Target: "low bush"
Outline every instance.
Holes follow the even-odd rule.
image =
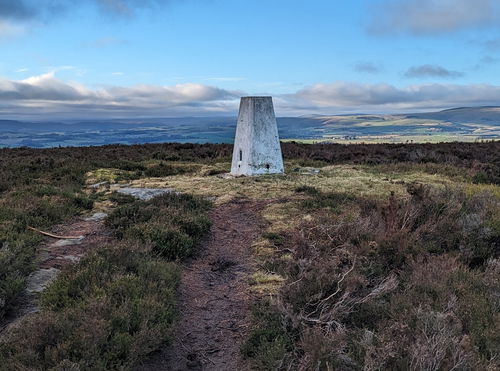
[[[499,366],[500,330],[498,293],[499,251],[498,214],[500,210],[500,201],[490,194],[478,194],[468,197],[459,189],[439,190],[421,186],[409,186],[409,198],[397,199],[393,195],[385,202],[309,191],[313,220],[305,222],[285,239],[285,248],[293,253],[293,259],[281,260],[288,281],[280,291],[275,307],[280,309],[282,323],[294,324],[291,328],[283,325],[293,343],[287,355],[279,354],[273,360],[279,363],[284,360],[283,368],[314,369],[392,369],[396,370],[419,369],[494,369]],[[254,357],[263,370],[259,353],[246,351],[246,356]],[[340,207],[333,208],[326,200],[335,200]],[[251,336],[259,338],[259,327]]]
[[[151,242],[153,246],[153,251],[166,258],[172,260],[183,258],[190,256],[195,246],[195,239],[182,231],[174,230],[164,230],[160,227],[157,227],[147,234],[145,239]]]
[[[14,369],[77,369],[118,370],[129,369],[142,357],[157,349],[170,338],[175,318],[175,290],[180,278],[178,265],[163,259],[176,260],[190,255],[198,242],[209,231],[210,223],[207,213],[211,203],[199,198],[181,194],[168,194],[146,201],[125,202],[109,215],[107,223],[123,241],[102,247],[65,271],[44,291],[40,299],[42,311],[24,321],[23,325],[11,330],[4,342],[0,343],[0,365],[8,365]]]
[[[186,165],[187,164],[182,165],[178,164],[172,164],[161,162],[160,163],[146,168],[143,173],[146,177],[161,177],[191,173],[192,173],[200,169],[199,165],[192,164]]]
[[[292,342],[293,331],[290,324],[286,322],[287,320],[271,302],[267,301],[263,301],[254,305],[252,312],[256,323],[256,327],[243,345],[241,351],[244,356],[254,358],[255,364],[259,369],[268,370],[278,369],[283,363],[284,359],[288,352],[292,350]]]
[[[106,222],[108,226],[115,230],[118,237],[139,241],[152,245],[153,251],[166,258],[173,260],[185,258],[193,254],[195,247],[208,232],[211,224],[206,212],[210,207],[210,202],[194,196],[170,193],[155,198],[149,201],[138,201],[117,207],[109,216]]]
[[[103,248],[90,255],[61,275],[42,295],[42,312],[23,322],[23,326],[13,330],[5,341],[0,344],[0,364],[9,365],[10,369],[122,369],[131,367],[140,358],[158,347],[170,338],[175,314],[175,290],[179,280],[179,270],[176,265],[154,258],[142,248],[127,243]]]
[[[135,197],[134,197],[130,195],[117,192],[114,192],[109,195],[108,199],[112,202],[116,203],[118,205],[128,204],[132,203],[136,201]]]
[[[276,246],[280,246],[283,245],[285,241],[285,237],[282,235],[277,233],[271,232],[266,232],[262,234],[263,237],[267,239]]]

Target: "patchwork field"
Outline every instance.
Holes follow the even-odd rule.
[[[500,109],[496,107],[478,107],[474,108],[460,108],[436,112],[409,114],[389,114],[318,116],[302,117],[277,117],[280,139],[287,141],[298,141],[306,143],[408,143],[473,142],[485,140],[498,140],[500,136]],[[0,120],[0,147],[23,147],[45,148],[63,146],[79,146],[102,145],[119,143],[128,144],[175,142],[202,143],[230,143],[234,140],[236,117],[194,117],[190,118],[118,119],[112,120],[35,122]]]

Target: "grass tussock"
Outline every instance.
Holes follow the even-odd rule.
[[[422,186],[409,187],[409,197],[400,199],[393,196],[386,202],[368,200],[347,195],[324,194],[313,189],[297,189],[310,195],[310,206],[316,209],[313,220],[304,222],[298,230],[290,232],[285,247],[293,252],[293,259],[281,260],[284,273],[288,278],[273,305],[283,320],[281,331],[286,331],[293,344],[291,350],[275,353],[276,359],[270,359],[268,354],[255,350],[265,346],[266,340],[249,342],[245,354],[255,358],[257,366],[273,362],[283,368],[356,370],[361,369],[433,370],[446,369],[495,369],[498,365],[500,342],[500,315],[498,303],[500,235],[498,225],[500,206],[498,198],[488,194],[467,195],[459,189],[438,190]],[[257,334],[267,321],[258,319]],[[332,199],[337,204],[332,209]]]
[[[266,300],[255,304],[252,310],[253,317],[258,320],[259,326],[252,331],[250,336],[241,348],[242,354],[246,357],[255,359],[255,365],[258,369],[269,370],[279,369],[283,364],[283,360],[288,352],[293,351],[293,336],[296,336],[291,325],[287,320],[273,305],[270,301]]]

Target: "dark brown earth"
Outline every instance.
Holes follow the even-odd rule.
[[[137,367],[135,371],[156,370],[248,370],[250,365],[241,357],[240,346],[249,333],[251,321],[250,307],[254,299],[249,283],[249,276],[254,270],[251,257],[251,245],[263,231],[264,223],[260,216],[262,209],[271,201],[255,201],[237,200],[219,207],[210,212],[213,223],[210,239],[203,246],[198,257],[194,259],[185,266],[179,290],[179,304],[180,318],[174,336],[173,344],[164,348],[142,364]]]

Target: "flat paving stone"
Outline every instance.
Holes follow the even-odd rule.
[[[168,193],[175,193],[176,190],[172,188],[138,188],[126,187],[117,190],[118,193],[129,195],[142,200],[146,201],[158,196]]]
[[[39,293],[43,291],[57,276],[61,270],[54,268],[49,268],[47,269],[41,269],[34,272],[28,277],[26,289],[27,293]]]
[[[107,216],[109,214],[102,212],[98,212],[96,213],[95,213],[91,216],[83,219],[86,221],[99,221],[104,220]]]
[[[58,241],[53,244],[53,246],[58,247],[62,247],[66,246],[77,245],[81,244],[84,238],[84,236],[82,236],[76,239],[63,239]]]

